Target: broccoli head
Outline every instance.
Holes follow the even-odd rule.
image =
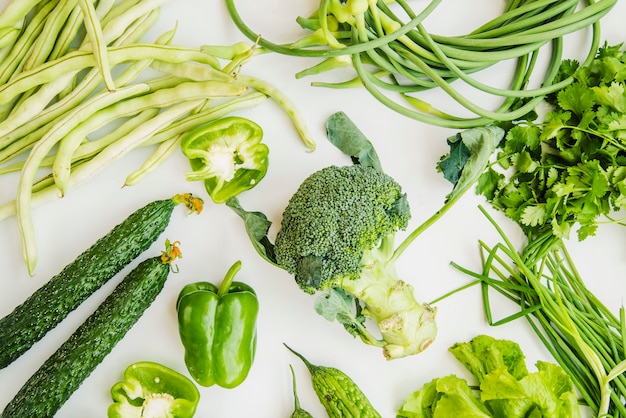
[[[326,126],[329,140],[352,160],[353,165],[325,167],[315,172],[305,179],[286,205],[274,243],[268,236],[272,223],[262,212],[245,210],[235,197],[225,203],[242,218],[248,235],[258,254],[270,263],[292,274],[300,288],[308,293],[320,293],[315,302],[315,310],[329,320],[341,323],[347,331],[367,344],[381,347],[386,358],[393,359],[419,353],[431,344],[436,337],[435,308],[417,302],[411,285],[399,278],[395,266],[396,261],[415,238],[443,212],[437,214],[413,231],[396,247],[394,241],[397,233],[406,229],[411,218],[409,204],[400,184],[384,172],[372,143],[358,129],[343,112],[338,112],[329,118]],[[376,332],[370,332],[372,322],[377,327]]]
[[[398,183],[388,175],[374,168],[357,164],[350,166],[332,166],[321,169],[306,178],[292,197],[283,213],[282,224],[275,241],[275,253],[277,262],[282,268],[295,275],[296,281],[303,290],[310,293],[338,286],[342,280],[358,278],[361,272],[361,262],[364,252],[378,246],[382,238],[406,227],[410,218],[410,211],[406,197]]]
[[[391,177],[380,170],[370,166],[356,164],[349,166],[332,166],[321,169],[305,179],[284,210],[281,226],[277,234],[274,247],[276,264],[294,275],[299,287],[309,293],[325,290],[329,292],[315,305],[318,312],[328,318],[340,321],[349,332],[360,337],[366,343],[382,347],[388,360],[422,352],[434,339],[436,334],[435,309],[414,300],[413,287],[398,278],[393,259],[394,238],[396,233],[406,228],[411,217],[408,203],[400,185]],[[367,330],[364,323],[366,316],[375,321],[382,338],[376,337]],[[356,313],[350,308],[352,300],[357,305]]]

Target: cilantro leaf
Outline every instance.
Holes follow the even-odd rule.
[[[596,234],[600,218],[606,221],[612,221],[611,213],[626,209],[626,73],[626,55],[621,45],[609,46],[605,45],[598,50],[595,58],[584,67],[573,61],[563,60],[557,79],[569,81],[564,88],[547,96],[545,100],[549,105],[542,122],[519,122],[509,127],[499,148],[497,164],[489,166],[478,180],[477,193],[483,194],[494,207],[519,224],[530,239],[548,232],[561,238],[569,236],[570,231],[576,229],[579,241]]]

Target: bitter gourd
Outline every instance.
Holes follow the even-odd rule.
[[[291,418],[314,418],[309,412],[305,410],[301,407],[297,391],[296,382],[296,378],[295,373],[292,366],[290,364],[290,368],[292,375],[292,379],[294,403],[294,410],[290,417]]]
[[[312,364],[302,355],[285,345],[288,349],[303,361],[311,375],[312,384],[317,396],[330,418],[381,418],[380,414],[373,406],[367,397],[353,380],[346,374],[337,368]]]
[[[52,418],[63,405],[139,319],[159,294],[163,288],[171,268],[170,263],[180,255],[177,245],[168,242],[166,251],[160,256],[149,258],[142,262],[125,277],[95,311],[76,330],[43,364],[27,381],[5,408],[0,417],[5,418]]]
[[[20,305],[0,321],[0,369],[6,367],[24,353],[47,333],[61,322],[65,317],[111,278],[152,245],[169,224],[174,207],[182,202],[191,210],[200,211],[202,207],[202,200],[189,194],[179,194],[170,199],[154,201],[137,210],[116,226],[36,291]]]

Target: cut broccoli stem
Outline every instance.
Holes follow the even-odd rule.
[[[435,319],[436,309],[426,304],[421,304],[415,299],[413,287],[399,278],[395,266],[392,260],[394,235],[390,234],[383,239],[379,247],[365,252],[362,258],[362,270],[358,279],[342,279],[340,286],[364,304],[362,314],[375,321],[384,341],[383,352],[386,359],[395,359],[419,353],[428,347],[435,339],[437,332]]]

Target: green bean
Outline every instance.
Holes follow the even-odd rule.
[[[98,15],[101,20],[101,26],[107,26],[108,22],[114,19],[127,12],[131,8],[133,7],[143,0],[123,0],[119,2],[114,2],[114,4],[109,6],[109,10],[102,14],[98,11]],[[107,0],[108,4],[111,0]]]
[[[15,118],[0,122],[0,149],[3,149],[18,138],[22,137],[59,117],[82,101],[93,92],[100,82],[98,70],[93,70],[84,77],[83,82],[72,91],[71,96],[67,96],[45,109],[44,107],[55,93],[54,87],[62,87],[63,80],[57,79],[46,85],[38,92],[39,99],[33,98],[30,103],[26,104],[21,108],[14,110]],[[140,72],[149,65],[150,60],[144,60],[134,62],[117,77],[115,82],[119,87],[124,86],[139,76]],[[135,42],[154,21],[157,15],[153,12],[146,16],[142,21],[137,21],[135,30],[129,32],[128,37],[118,38],[117,42]],[[169,44],[173,38],[174,32],[170,31],[160,36],[154,43],[158,44]],[[29,122],[20,125],[25,121]],[[66,77],[62,74],[61,78]]]
[[[126,178],[123,187],[132,186],[136,185],[148,175],[156,170],[159,166],[179,149],[181,140],[184,135],[180,133],[180,135],[160,143],[154,153],[149,156],[139,168],[130,173]]]
[[[55,80],[42,86],[40,90],[36,94],[29,97],[20,104],[15,106],[11,114],[0,123],[0,137],[4,137],[18,127],[31,120],[43,110],[71,80],[77,74],[77,70],[62,75]],[[1,140],[0,139],[0,146],[7,141]]]
[[[99,138],[81,143],[74,153],[72,160],[72,165],[79,161],[88,159],[109,145],[126,136],[134,129],[150,120],[159,113],[159,109],[155,107],[146,109],[122,122],[116,127]],[[0,174],[22,171],[24,165],[24,161],[19,161],[12,164],[3,166],[0,170]],[[40,167],[52,167],[57,155],[53,154],[47,156],[40,161]],[[13,153],[18,156],[23,150]],[[0,159],[0,162],[10,159],[10,158]]]
[[[274,100],[288,115],[304,144],[312,151],[315,149],[316,145],[315,141],[309,130],[307,125],[297,108],[289,98],[277,88],[266,82],[255,77],[244,75],[238,75],[235,82],[242,85],[252,88],[263,93]]]
[[[108,146],[92,158],[91,162],[103,168],[113,161],[116,160],[131,150],[139,146],[144,142],[152,135],[190,112],[206,99],[200,98],[178,103],[163,111],[153,118],[147,123],[142,124],[123,138]],[[78,173],[78,179],[84,179],[83,173]],[[75,171],[80,171],[80,167]]]
[[[199,104],[202,100],[194,101],[180,104],[162,113],[156,118],[152,119],[151,124],[141,126],[129,135],[107,147],[91,159],[80,164],[74,171],[70,179],[69,187],[74,188],[85,182],[100,171],[106,167],[112,162],[120,158],[138,146],[149,137],[152,133],[175,120],[191,110]],[[50,186],[37,192],[32,194],[30,202],[32,206],[37,206],[57,197],[58,191],[55,186]],[[19,216],[19,200],[4,204],[0,206],[0,220],[15,215]]]
[[[104,18],[113,8],[114,7],[117,0],[99,0],[95,8],[96,15],[98,19],[102,22]]]
[[[6,44],[0,47],[0,62],[3,62],[9,55],[12,51],[14,46],[18,39],[21,33],[21,28],[10,28],[9,31],[13,31],[14,35],[5,37]]]
[[[152,145],[160,143],[180,134],[189,131],[195,127],[223,117],[236,111],[245,108],[256,106],[267,99],[268,96],[258,91],[254,91],[249,93],[229,99],[226,101],[209,107],[196,113],[190,115],[183,119],[172,124],[168,127],[152,136],[146,143],[146,145]]]
[[[31,48],[32,44],[42,31],[45,23],[45,19],[50,12],[55,6],[54,2],[49,2],[44,5],[33,17],[13,46],[10,53],[0,64],[0,83],[5,83],[14,76],[15,73],[18,72],[23,64],[23,59]]]
[[[166,62],[158,60],[153,60],[149,66],[156,71],[195,81],[211,80],[218,80],[226,82],[231,82],[235,79],[228,73],[210,66],[204,65],[194,62],[186,62],[178,63]]]
[[[65,24],[59,33],[54,43],[49,55],[49,59],[52,60],[56,59],[68,52],[77,38],[83,22],[82,13],[79,6],[75,6],[72,10]]]
[[[20,29],[13,27],[9,27],[5,28],[0,28],[0,48],[4,48],[14,43],[20,33]]]
[[[94,99],[75,108],[59,123],[54,126],[41,140],[36,143],[29,155],[20,176],[17,192],[16,204],[18,224],[22,238],[22,252],[30,275],[32,275],[37,259],[37,252],[33,234],[33,223],[30,214],[30,200],[31,190],[39,165],[40,160],[44,158],[56,143],[69,131],[88,117],[96,109],[105,107],[122,99],[139,93],[148,89],[147,85],[138,84],[112,92],[108,92],[101,94]]]
[[[179,102],[201,99],[205,99],[209,97],[225,97],[241,95],[245,90],[236,84],[210,80],[198,82],[184,82],[169,88],[159,88],[151,93],[115,103],[90,115],[87,120],[62,139],[59,144],[52,170],[56,185],[63,196],[69,183],[72,157],[77,148],[88,133],[96,130],[119,118],[138,113],[143,110],[152,107],[158,107],[162,108],[174,105]]]
[[[127,28],[126,32],[116,39],[112,45],[117,46],[131,44],[140,40],[150,27],[152,27],[158,18],[159,10],[153,10],[148,14],[137,20],[133,24]],[[75,102],[81,100],[93,91],[101,81],[100,76],[100,71],[97,69],[92,69],[87,74],[82,77],[79,87],[68,85],[69,90],[66,94],[60,93],[57,99],[59,101],[69,95],[73,96],[71,100]],[[145,60],[131,63],[121,76],[116,77],[114,83],[117,87],[125,85],[139,75],[140,72],[148,66],[150,60]],[[170,44],[174,34],[172,30],[164,34],[155,41],[156,44]]]
[[[83,14],[83,20],[89,40],[91,41],[91,47],[95,56],[96,64],[102,77],[104,84],[109,91],[113,91],[116,89],[113,80],[109,63],[107,49],[107,42],[105,41],[99,19],[97,18],[95,9],[91,0],[77,0]]]
[[[22,70],[29,70],[46,61],[55,43],[49,41],[52,39],[57,39],[59,32],[69,17],[76,4],[76,0],[61,0],[47,16],[40,35],[36,38],[24,59]]]
[[[0,27],[10,27],[16,24],[21,20],[23,20],[32,8],[43,0],[10,0],[5,6],[0,15]]]
[[[103,43],[108,45],[118,37],[136,20],[146,15],[156,9],[167,0],[142,0],[131,7],[124,10],[124,13],[118,15],[110,19],[105,19],[102,23]],[[81,47],[88,48],[92,48],[91,44],[88,39]]]
[[[71,71],[82,70],[95,66],[95,59],[89,51],[74,51],[57,60],[43,64],[35,69],[21,73],[10,82],[0,87],[0,104],[6,103],[19,94],[38,86],[52,81],[61,74]],[[215,58],[205,54],[196,49],[165,45],[158,45],[143,43],[109,48],[109,59],[111,64],[115,65],[125,62],[137,60],[152,59],[175,62],[196,61],[210,65],[216,65]]]
[[[147,122],[158,114],[160,109],[155,107],[142,110],[137,114],[129,118],[114,129],[101,137],[94,140],[87,141],[79,145],[74,154],[72,164],[76,161],[91,157],[99,152],[106,147],[118,140],[129,135],[134,129]],[[49,157],[49,166],[53,165],[56,155]]]
[[[16,140],[10,142],[4,148],[0,149],[0,163],[4,163],[20,155],[30,149],[33,145],[35,143],[42,138],[45,133],[50,130],[52,125],[44,125]]]

